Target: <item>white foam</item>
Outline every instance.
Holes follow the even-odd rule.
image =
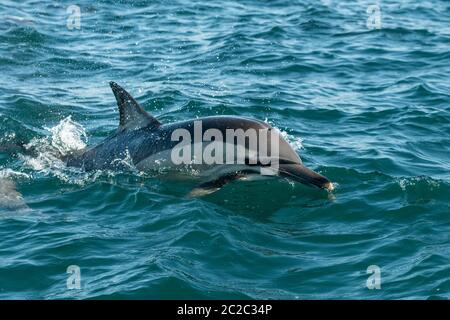
[[[289,143],[294,150],[298,152],[302,149],[304,149],[303,144],[303,139],[299,137],[294,136],[283,130],[278,127],[273,123],[266,118],[264,121],[265,122],[280,132],[281,136]]]
[[[292,147],[295,151],[299,151],[302,149],[304,149],[303,144],[303,139],[302,139],[299,137],[295,137],[295,136],[288,133],[277,128],[277,130],[279,130],[282,136]]]
[[[5,168],[5,169],[0,170],[0,179],[15,178],[24,178],[29,179],[30,177],[30,175],[22,172],[19,172],[9,168]]]
[[[421,182],[425,182],[430,188],[432,190],[440,187],[440,182],[431,178],[422,176],[418,176],[414,177],[402,178],[397,179],[397,182],[403,191],[407,191],[408,187],[413,187],[417,185],[417,184]]]
[[[84,127],[80,124],[72,120],[70,116],[59,122],[56,126],[49,128],[44,128],[49,132],[48,136],[33,139],[25,147],[34,150],[33,155],[21,155],[25,168],[30,169],[38,174],[52,176],[57,178],[66,183],[75,184],[82,186],[88,183],[96,181],[100,177],[114,177],[118,172],[107,170],[102,170],[86,172],[79,168],[71,167],[67,167],[64,161],[61,160],[61,155],[67,155],[75,151],[84,149],[87,145],[87,135]],[[135,167],[128,151],[124,158],[119,158],[112,161],[114,163],[139,176],[144,174],[138,171]]]
[[[49,128],[45,128],[50,134],[44,137],[32,139],[25,147],[29,149],[34,149],[36,153],[32,156],[26,155],[21,156],[25,167],[45,175],[53,175],[64,181],[80,184],[86,178],[74,177],[72,168],[67,168],[64,162],[60,159],[61,155],[66,155],[72,152],[85,148],[87,144],[87,136],[84,127],[80,124],[72,120],[70,116],[59,122],[56,126]]]
[[[64,155],[68,153],[76,150],[80,150],[86,147],[87,143],[87,136],[84,127],[80,124],[72,120],[70,116],[61,121],[60,123],[52,128],[45,128],[51,132],[51,145]]]

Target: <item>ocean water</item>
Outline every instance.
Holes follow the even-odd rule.
[[[163,299],[177,298],[298,299],[449,299],[450,295],[450,2],[444,0],[426,1],[334,1],[215,1],[13,1],[5,0],[0,5],[0,144],[27,142],[39,150],[38,156],[0,154],[0,299]],[[332,194],[279,179],[233,182],[212,195],[194,199],[183,196],[192,186],[133,171],[84,173],[67,167],[53,155],[55,149],[65,152],[99,142],[118,127],[117,105],[107,83],[112,80],[122,85],[152,114],[165,123],[209,115],[239,115],[265,120],[283,132],[308,166],[328,177],[338,186]]]

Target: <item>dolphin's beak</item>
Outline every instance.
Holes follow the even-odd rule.
[[[279,172],[280,176],[286,177],[299,182],[303,184],[309,185],[313,185],[323,189],[330,191],[334,190],[333,183],[327,178],[309,169],[301,164],[284,164],[280,165]]]

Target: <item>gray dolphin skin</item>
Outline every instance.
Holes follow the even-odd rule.
[[[298,155],[276,130],[265,122],[236,116],[218,116],[206,117],[167,124],[162,124],[142,108],[130,94],[114,82],[109,82],[118,104],[120,116],[120,122],[118,130],[99,144],[63,157],[68,166],[78,167],[88,171],[106,169],[117,169],[124,165],[124,160],[131,162],[139,170],[144,172],[164,168],[181,172],[186,172],[190,169],[200,177],[201,182],[192,194],[201,195],[213,192],[229,182],[243,178],[254,173],[260,173],[262,168],[269,166],[258,160],[253,162],[246,158],[244,163],[234,164],[225,163],[201,164],[192,163],[188,164],[175,164],[172,158],[173,150],[180,144],[180,139],[174,139],[173,134],[178,129],[183,129],[191,135],[195,136],[196,131],[194,122],[201,122],[201,143],[208,144],[213,140],[203,140],[203,134],[209,129],[214,129],[225,137],[229,129],[248,131],[248,129],[273,131],[277,132],[278,156],[279,160],[276,175],[283,177],[305,184],[333,191],[333,184],[325,177],[305,167]],[[267,150],[272,150],[271,146],[274,140],[267,139]],[[192,139],[191,144],[193,150],[198,140]],[[238,144],[234,139],[231,144]]]
[[[25,203],[21,194],[17,191],[15,183],[11,180],[7,178],[0,177],[0,211],[25,211],[30,210],[28,206]]]

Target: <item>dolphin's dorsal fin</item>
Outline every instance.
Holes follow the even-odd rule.
[[[162,124],[158,120],[145,111],[132,96],[115,82],[109,82],[118,104],[120,116],[120,121],[119,130],[134,130],[146,127],[157,128]]]

